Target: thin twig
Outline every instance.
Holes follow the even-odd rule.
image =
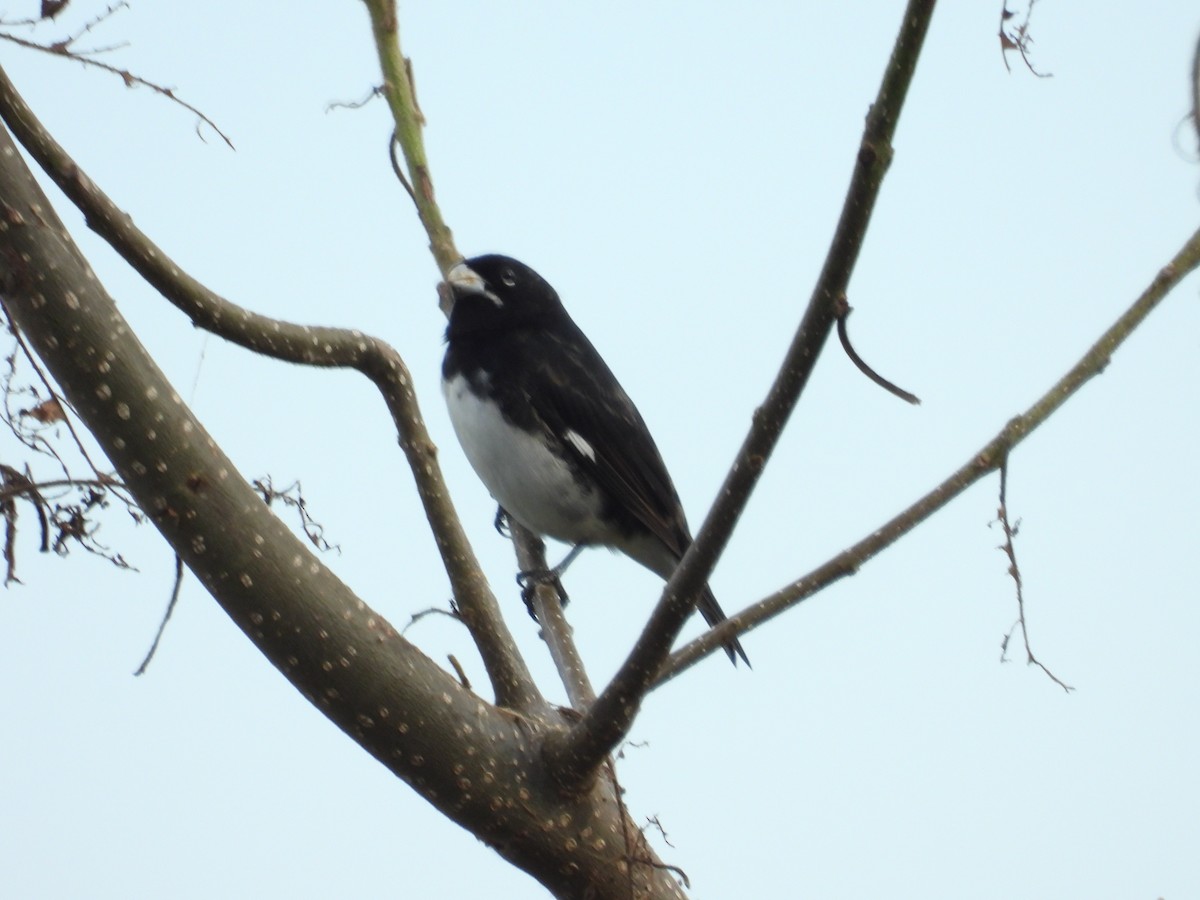
[[[443,615],[462,623],[461,617],[456,611],[434,607],[430,607],[412,614],[409,621],[400,632],[403,637],[409,630],[420,621],[432,615]]]
[[[461,685],[467,690],[471,690],[471,684],[461,664],[453,654],[448,654],[448,660],[458,677]]]
[[[119,487],[119,483],[113,481],[99,469],[89,454],[80,435],[76,430],[70,416],[66,412],[69,406],[66,400],[57,393],[35,355],[30,349],[19,329],[18,330],[1,298],[0,304],[15,340],[23,355],[35,373],[50,397],[58,402],[64,413],[62,420],[66,426],[79,453],[98,480],[108,479],[111,486]],[[132,498],[123,494],[119,494],[127,505],[137,507]]]
[[[998,517],[1006,540],[1000,548],[1009,560],[1008,572],[1014,581],[1018,608],[1018,618],[1016,626],[1021,631],[1027,658],[1027,664],[1036,665],[1053,681],[1069,693],[1075,689],[1059,678],[1033,654],[1030,644],[1026,616],[1023,588],[1023,580],[1016,556],[1014,540],[1018,527],[1011,524],[1008,516],[1007,496],[1008,457],[1006,455],[1000,463],[1000,477]],[[1002,642],[1002,659],[1004,658],[1012,631],[1011,629]]]
[[[8,33],[0,32],[0,38],[26,48],[74,60],[85,66],[94,67],[118,76],[122,79],[126,86],[141,85],[165,97],[191,112],[212,129],[231,149],[235,149],[229,137],[203,112],[177,95],[173,88],[168,88],[150,81],[125,70],[93,58],[75,53],[60,44],[44,45]]]
[[[541,633],[573,709],[582,713],[595,701],[595,693],[574,640],[572,630],[565,617],[562,601],[554,584],[534,579],[532,583],[532,610],[541,628]],[[522,572],[544,571],[547,567],[543,542],[514,520],[509,519],[507,526],[515,547],[518,569]]]
[[[85,479],[68,479],[64,478],[38,482],[29,482],[13,486],[9,485],[0,490],[0,501],[13,497],[25,495],[31,495],[63,487],[89,486],[104,489],[123,487],[119,481],[111,478]]]
[[[91,32],[118,12],[129,9],[129,4],[124,0],[112,4],[89,20],[75,33],[69,37],[58,42],[53,46],[69,47],[83,37]],[[55,10],[55,14],[61,10]]]
[[[328,113],[339,110],[355,110],[363,108],[376,99],[383,96],[383,90],[382,86],[375,86],[371,90],[363,99],[356,101],[333,101],[327,104],[325,111]]]
[[[399,145],[397,133],[394,129],[389,139],[388,151],[391,164],[394,174],[414,203],[415,205],[417,201],[415,193],[404,172],[403,167],[396,152]]]
[[[166,627],[176,607],[180,595],[184,571],[182,558],[177,554],[175,558],[175,571],[172,592],[166,609],[150,648],[142,662],[134,673],[135,677],[143,675],[154,656],[156,652]]]
[[[1052,73],[1044,73],[1037,70],[1029,56],[1033,40],[1030,28],[1030,22],[1033,10],[1037,0],[1029,0],[1022,23],[1011,29],[1006,28],[1016,14],[1008,9],[1006,0],[1002,4],[999,32],[1003,61],[1007,71],[1012,72],[1008,60],[1008,52],[1014,50],[1018,52],[1027,68],[1031,73],[1040,78],[1052,77]]]
[[[384,81],[383,89],[395,121],[395,141],[402,149],[413,199],[419,218],[430,240],[430,249],[443,277],[462,257],[454,245],[452,234],[436,201],[430,168],[422,137],[423,116],[417,103],[412,78],[412,66],[401,51],[398,20],[394,0],[365,0],[369,14]]]
[[[269,507],[277,500],[287,506],[296,510],[299,517],[302,530],[310,542],[321,552],[335,551],[340,554],[341,548],[339,544],[332,543],[326,539],[324,526],[313,518],[308,509],[307,502],[304,497],[301,483],[298,479],[282,490],[274,488],[272,478],[268,475],[250,482],[252,486],[258,493]]]
[[[901,388],[880,375],[862,359],[853,346],[849,338],[846,324],[849,314],[854,310],[849,305],[844,294],[836,302],[837,329],[840,342],[844,351],[864,375],[890,393],[914,405],[919,405],[921,401],[917,396]]]

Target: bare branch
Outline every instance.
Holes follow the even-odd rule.
[[[422,130],[424,119],[416,100],[411,65],[402,53],[399,40],[399,27],[394,0],[364,0],[370,16],[374,39],[384,79],[383,90],[395,121],[395,141],[401,146],[408,171],[408,181],[412,186],[410,193],[422,224],[430,238],[430,249],[443,276],[462,258],[454,244],[452,235],[436,202],[429,164],[423,143]]]
[[[118,76],[127,87],[141,85],[166,98],[189,111],[216,133],[231,149],[235,149],[230,139],[215,123],[212,119],[196,107],[178,96],[173,88],[165,87],[126,70],[96,59],[92,55],[103,50],[77,52],[70,49],[70,45],[100,21],[125,4],[121,3],[110,9],[97,20],[85,27],[83,31],[73,36],[48,45],[41,44],[6,32],[0,32],[0,38],[26,48],[73,60],[87,67],[94,67]]]
[[[548,748],[551,765],[566,784],[586,778],[627,733],[645,694],[652,685],[712,569],[725,546],[767,462],[833,328],[837,299],[844,295],[860,251],[882,181],[892,157],[891,140],[912,79],[934,7],[934,0],[910,0],[877,96],[869,112],[841,216],[823,268],[797,332],[765,401],[754,414],[752,426],[696,539],[664,589],[663,595],[630,655],[615,677],[566,739]]]
[[[325,552],[332,550],[341,551],[340,545],[331,543],[324,537],[324,526],[317,522],[308,511],[307,502],[303,496],[301,482],[297,480],[287,487],[281,490],[275,488],[269,475],[262,478],[253,480],[252,485],[269,507],[277,500],[290,508],[296,509],[300,519],[301,527],[309,541],[320,551]]]
[[[383,341],[355,330],[297,325],[256,314],[219,296],[183,270],[124,215],[47,132],[16,91],[6,74],[0,69],[0,115],[35,160],[86,216],[88,222],[130,265],[195,324],[241,346],[276,359],[316,366],[352,368],[366,375],[381,392],[391,414],[461,612],[484,661],[500,704],[519,709],[540,709],[545,703],[519,653],[464,533],[443,480],[435,449],[423,422],[408,370],[397,352]]]
[[[46,403],[54,402],[61,413],[64,408],[62,402],[36,357],[31,351],[20,332],[15,326],[1,297],[0,308],[3,312],[10,332],[13,336],[22,354],[34,371],[50,398]],[[91,458],[82,440],[68,416],[64,413],[60,419],[52,419],[52,421],[61,421],[66,425],[75,447],[97,479],[111,478],[98,468]],[[69,478],[65,464],[56,452],[44,441],[39,445],[25,441],[20,430],[14,427],[11,414],[6,414],[6,420],[16,435],[32,449],[50,453],[59,461]],[[10,384],[15,365],[14,361],[10,359],[5,388]],[[40,416],[34,416],[35,420],[45,424]],[[25,416],[25,411],[21,411],[21,415]],[[131,506],[133,501],[127,501]]]
[[[123,0],[114,3],[85,23],[79,30],[69,37],[57,42],[55,46],[69,47],[83,37],[91,32],[110,18],[119,12],[129,9],[129,4]],[[53,18],[66,5],[65,3],[49,15],[43,6],[43,18]]]
[[[1020,24],[1013,24],[1017,14],[1009,9],[1006,1],[1000,8],[1000,51],[1006,70],[1013,71],[1008,64],[1008,50],[1015,50],[1021,55],[1021,59],[1027,69],[1039,78],[1054,78],[1050,72],[1039,72],[1034,65],[1030,55],[1033,44],[1033,36],[1030,30],[1030,20],[1033,16],[1033,7],[1037,5],[1038,0],[1028,0],[1028,4],[1025,8],[1025,18],[1022,18]]]
[[[576,711],[583,712],[595,701],[595,693],[572,635],[572,630],[565,617],[562,600],[555,585],[535,580],[532,584],[532,611],[541,628],[542,635],[571,704]],[[547,567],[543,542],[513,519],[509,519],[508,524],[516,552],[518,568],[522,573],[544,571]]]
[[[1026,616],[1023,587],[1023,580],[1016,557],[1014,539],[1017,533],[1018,527],[1011,524],[1008,516],[1007,499],[1008,460],[1006,456],[1000,463],[1000,478],[999,503],[997,515],[1005,537],[1005,542],[1000,548],[1009,560],[1008,572],[1014,581],[1018,606],[1018,621],[1014,627],[1019,627],[1022,636],[1028,664],[1037,666],[1053,681],[1069,693],[1075,689],[1059,678],[1034,655],[1030,644]],[[1002,642],[1002,661],[1004,660],[1012,631],[1011,629]]]
[[[443,615],[461,623],[462,619],[457,612],[451,609],[443,609],[435,607],[430,607],[412,614],[409,621],[400,632],[401,636],[405,634],[415,625],[420,621],[432,615]]]
[[[809,597],[838,580],[857,571],[861,565],[882,551],[990,472],[998,470],[1013,449],[1071,398],[1084,384],[1107,368],[1113,354],[1169,293],[1200,264],[1200,230],[1195,231],[1167,265],[1162,268],[1135,302],[1111,325],[1068,372],[1022,414],[1009,421],[1000,432],[938,486],[863,539],[798,580],[734,616],[672,655],[657,678],[661,684],[721,647],[723,642],[746,632]]]
[[[1031,73],[1040,78],[1052,77],[1052,73],[1045,73],[1038,71],[1032,62],[1030,54],[1033,42],[1030,26],[1030,22],[1037,0],[1028,0],[1024,16],[1019,23],[1015,23],[1018,14],[1008,9],[1007,2],[1002,3],[998,36],[1000,40],[1002,57],[1007,71],[1012,72],[1008,60],[1008,53],[1013,50],[1019,53],[1026,67]]]

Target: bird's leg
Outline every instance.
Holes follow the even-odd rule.
[[[580,543],[573,546],[563,560],[548,572],[556,579],[563,575],[573,562],[586,547],[587,545]]]
[[[503,507],[498,505],[493,525],[496,531],[503,537],[507,538],[511,537],[511,531],[509,523],[509,516],[507,512]]]
[[[516,580],[522,591],[522,597],[532,617],[536,620],[532,606],[532,597],[534,589],[540,584],[550,584],[555,588],[559,596],[562,607],[567,605],[569,598],[561,582],[561,576],[587,545],[581,543],[573,546],[564,559],[557,565],[549,569],[538,571],[522,571],[517,574]]]

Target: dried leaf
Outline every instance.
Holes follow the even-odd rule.
[[[60,421],[66,421],[66,415],[57,398],[52,398],[35,407],[21,411],[19,415],[31,417],[42,424],[49,424]]]
[[[68,4],[71,0],[42,0],[40,14],[40,18],[45,19],[52,19],[60,13]]]

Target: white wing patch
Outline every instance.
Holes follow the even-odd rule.
[[[591,461],[596,462],[596,456],[594,448],[583,437],[573,430],[569,429],[564,433],[564,440],[572,446],[580,453]]]

